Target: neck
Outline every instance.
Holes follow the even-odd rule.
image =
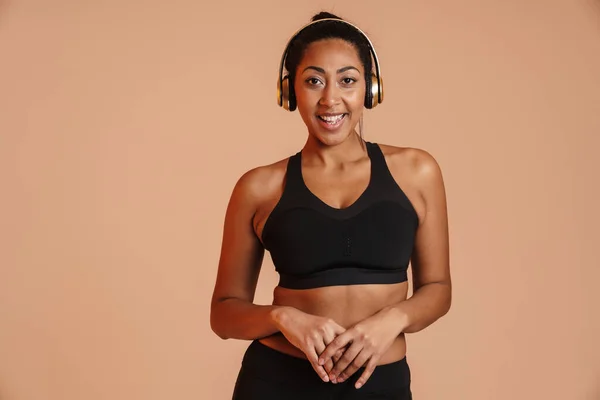
[[[355,130],[347,139],[340,143],[335,145],[326,145],[310,134],[302,150],[302,157],[310,163],[315,163],[327,165],[342,165],[349,162],[354,162],[363,157],[367,154],[365,143]]]

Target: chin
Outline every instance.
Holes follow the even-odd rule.
[[[320,142],[324,145],[329,146],[335,146],[343,143],[354,133],[350,130],[345,130],[342,132],[333,133],[329,132],[322,132],[317,129],[312,131],[311,135]]]
[[[328,146],[334,146],[342,143],[346,141],[354,132],[356,124],[352,124],[350,120],[347,120],[343,125],[336,129],[332,130],[328,129],[324,129],[319,121],[314,121],[310,130],[311,135],[320,142]]]

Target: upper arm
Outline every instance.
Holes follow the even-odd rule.
[[[257,184],[260,174],[257,170],[252,170],[243,175],[235,185],[230,198],[225,216],[221,249],[216,281],[212,298],[212,305],[227,298],[235,298],[253,302],[259,274],[264,255],[264,249],[253,228],[253,218],[256,212],[260,200],[258,196]]]
[[[441,170],[435,159],[428,152],[420,151],[416,161],[415,179],[425,210],[417,230],[411,263],[413,268],[413,280],[415,290],[428,283],[436,283],[451,284],[449,261],[449,240],[447,206],[445,187]]]

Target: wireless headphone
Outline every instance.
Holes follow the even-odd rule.
[[[331,18],[325,18],[310,23],[301,28],[291,37],[286,46],[281,59],[277,84],[277,101],[278,105],[289,111],[294,111],[296,108],[296,100],[293,85],[288,74],[283,75],[285,61],[291,44],[296,37],[309,26],[326,21],[334,21],[338,23],[343,23],[352,27],[357,31],[365,38],[369,45],[369,50],[372,55],[375,67],[375,72],[371,72],[370,80],[367,78],[366,87],[366,91],[364,104],[367,109],[372,109],[383,101],[383,83],[379,66],[378,58],[372,43],[365,33],[356,26],[344,20]]]

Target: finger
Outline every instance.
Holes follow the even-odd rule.
[[[374,371],[377,362],[375,358],[371,358],[367,364],[367,365],[364,371],[360,377],[355,384],[355,389],[360,389],[368,380],[371,376]]]
[[[316,354],[315,357],[313,357],[309,360],[315,371],[321,379],[325,382],[329,382],[330,380],[328,371],[326,371],[324,367],[319,365],[318,364]]]
[[[352,360],[352,361],[344,371],[342,371],[336,379],[337,382],[342,382],[346,380],[354,374],[358,370],[362,367],[368,362],[372,355],[372,354],[368,352],[364,349]]]
[[[340,349],[336,352],[332,358],[334,362],[334,364],[338,362],[341,357],[343,356],[344,352],[347,348],[345,347],[341,349]]]
[[[307,358],[313,367],[315,371],[324,382],[329,382],[329,372],[325,370],[325,368],[319,364],[319,358],[318,354],[322,353],[315,348],[311,346],[310,350],[306,354]],[[323,344],[319,346],[321,350],[325,347]]]
[[[334,326],[333,331],[327,331],[323,337],[324,342],[324,346],[323,350],[334,340],[339,330]],[[334,354],[333,357],[325,359],[324,367],[328,375],[333,368],[333,367],[336,360],[335,356],[339,354],[338,358],[344,353],[339,351]],[[321,350],[320,356],[323,354]],[[337,326],[342,329],[341,327]]]
[[[362,350],[359,344],[354,343],[345,350],[343,354],[340,358],[335,364],[333,370],[329,373],[330,377],[330,380],[333,380],[337,381],[337,376],[347,369],[356,358]]]
[[[342,333],[330,342],[325,349],[320,355],[319,360],[319,365],[324,365],[326,361],[335,355],[338,351],[346,346],[350,341],[352,337],[351,334]]]
[[[325,364],[326,365],[322,366],[328,375],[330,374],[334,366],[334,362],[332,359],[328,359]]]
[[[331,377],[331,372],[336,363],[340,360],[344,353],[344,351],[348,348],[344,347],[336,352],[334,356],[330,359],[331,366],[327,371],[330,375]]]
[[[306,354],[306,357],[319,377],[325,382],[329,382],[329,374],[323,366],[319,365],[319,354],[314,346],[309,346],[309,348],[303,352]]]
[[[325,364],[318,364],[325,372],[329,378],[329,373],[333,367],[333,361],[331,360],[325,360]],[[320,356],[326,347],[328,343],[328,341],[323,336],[323,340],[320,345],[315,346],[315,350],[318,357],[320,357]],[[319,360],[316,361],[319,362]]]
[[[323,366],[328,375],[329,374],[333,368],[334,364],[334,360],[331,358],[329,358],[325,360],[325,364]],[[328,339],[324,338],[324,343],[323,350],[325,349],[329,342],[330,344],[331,340],[326,340]],[[318,354],[322,354],[322,350],[321,352]]]
[[[338,336],[344,333],[346,330],[345,328],[337,324],[335,324],[334,327],[334,332],[335,336]]]

